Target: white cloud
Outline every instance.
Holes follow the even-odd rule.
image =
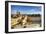
[[[28,12],[24,11],[20,11],[20,10],[18,11],[22,14],[41,14],[41,11],[35,11],[35,9],[31,9],[33,10],[29,10]],[[16,14],[17,10],[12,10],[11,14]]]
[[[11,14],[16,14],[17,11],[15,10],[11,10]]]
[[[34,9],[33,9],[28,12],[31,14],[41,14],[41,11],[37,11]]]

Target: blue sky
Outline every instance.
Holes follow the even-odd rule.
[[[41,14],[41,6],[27,6],[15,5],[11,5],[11,10],[13,15],[14,14],[18,11],[22,13],[20,14],[34,14],[32,13],[37,14],[39,14],[37,13]]]

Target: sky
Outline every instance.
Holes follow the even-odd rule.
[[[15,5],[11,5],[11,12],[12,14],[16,14],[17,11],[21,13],[22,14],[41,14],[41,6],[27,6]]]

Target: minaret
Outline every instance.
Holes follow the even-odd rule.
[[[17,10],[17,12],[15,13],[19,14],[21,13]]]
[[[19,16],[20,16],[20,13],[17,9],[16,15]]]

